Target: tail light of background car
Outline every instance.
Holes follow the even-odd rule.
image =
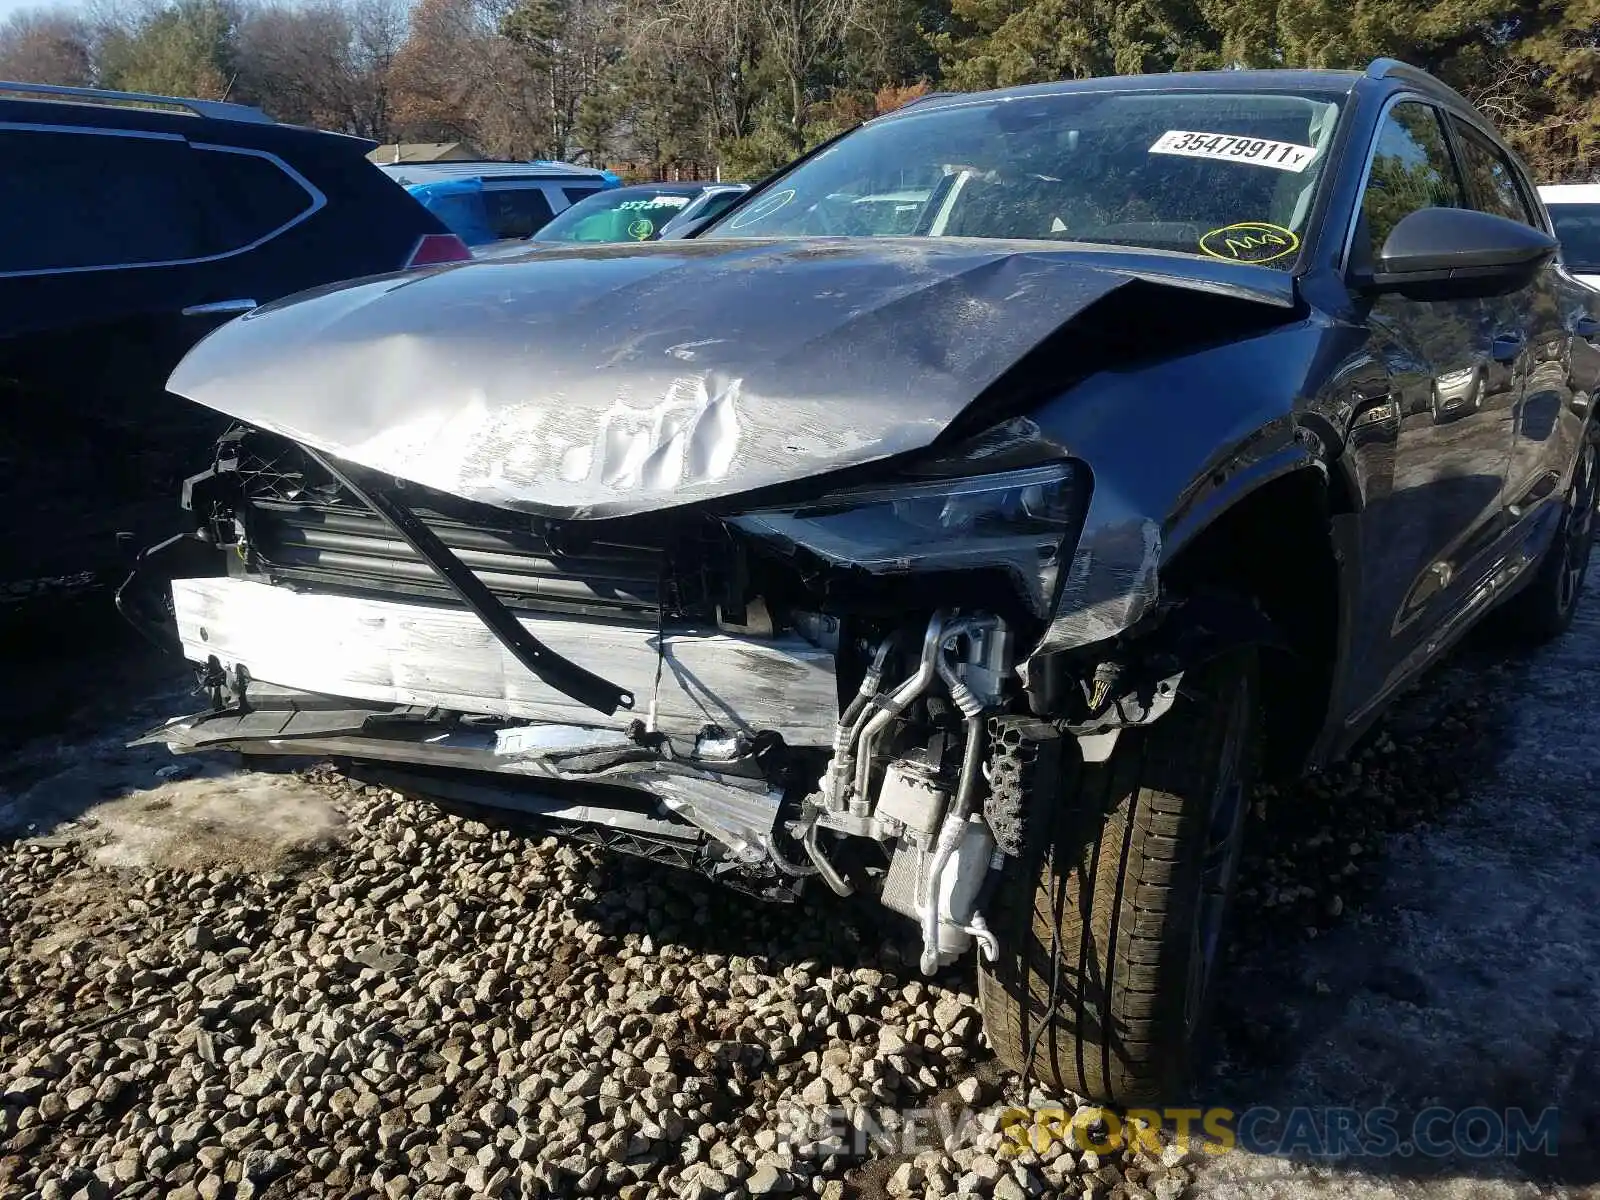
[[[473,255],[467,245],[453,232],[422,235],[403,267],[407,269],[456,262],[470,261]]]

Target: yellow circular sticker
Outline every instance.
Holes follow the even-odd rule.
[[[1256,264],[1267,263],[1294,253],[1301,244],[1297,234],[1287,228],[1263,222],[1242,222],[1209,231],[1200,238],[1199,247],[1205,254],[1224,260]]]
[[[648,219],[641,218],[632,222],[628,228],[629,235],[636,240],[648,240],[654,231],[654,224]]]

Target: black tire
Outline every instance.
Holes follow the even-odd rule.
[[[1597,484],[1600,480],[1600,454],[1593,434],[1586,436],[1563,503],[1563,509],[1555,535],[1536,568],[1532,580],[1506,603],[1498,617],[1501,629],[1511,640],[1524,645],[1539,645],[1555,639],[1570,627],[1579,603],[1596,532],[1595,516]]]
[[[1202,1038],[1237,864],[1256,757],[1259,690],[1255,651],[1238,651],[1187,674],[1172,709],[1147,727],[1124,731],[1109,762],[1085,765],[1075,784],[1056,797],[1052,814],[1020,861],[1008,863],[991,907],[1002,956],[994,965],[980,961],[979,995],[989,1040],[1003,1063],[1051,1087],[1106,1103],[1143,1105],[1177,1098],[1185,1087]]]

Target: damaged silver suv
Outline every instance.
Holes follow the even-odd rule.
[[[931,973],[975,948],[989,1037],[1003,1060],[1055,1085],[1112,1102],[1149,1101],[1178,1093],[1203,1028],[1253,773],[1322,761],[1347,749],[1394,693],[1486,614],[1526,637],[1553,637],[1572,619],[1594,532],[1594,299],[1557,264],[1548,218],[1522,166],[1468,102],[1419,71],[1385,60],[1360,73],[1276,72],[1105,79],[924,100],[845,135],[762,185],[688,241],[571,247],[355,281],[264,307],[213,332],[172,375],[171,390],[239,421],[184,491],[195,532],[148,552],[120,597],[124,611],[197,662],[209,707],[149,734],[175,749],[338,757],[360,775],[418,795],[513,810],[559,831],[696,870],[775,900],[818,885],[904,914]]]

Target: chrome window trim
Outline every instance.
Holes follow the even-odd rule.
[[[281,157],[268,151],[250,148],[211,143],[190,142],[191,148],[201,152],[235,154],[263,159],[291,178],[310,198],[310,204],[295,216],[244,246],[196,261],[210,261],[249,252],[270,241],[313,216],[328,204],[324,193]]]
[[[184,135],[169,132],[72,125],[60,125],[36,122],[0,122],[0,130],[18,130],[26,132],[58,133],[91,136],[112,136],[184,142],[188,140]]]
[[[251,252],[313,216],[327,205],[326,196],[279,156],[264,150],[190,141],[181,134],[139,130],[124,130],[100,127],[68,126],[13,122],[0,122],[0,131],[13,131],[138,138],[180,142],[199,152],[240,154],[265,159],[289,176],[310,197],[311,203],[293,218],[251,242],[216,254],[176,259],[6,271],[0,270],[0,279],[25,278],[94,272],[166,268],[211,263]]]

